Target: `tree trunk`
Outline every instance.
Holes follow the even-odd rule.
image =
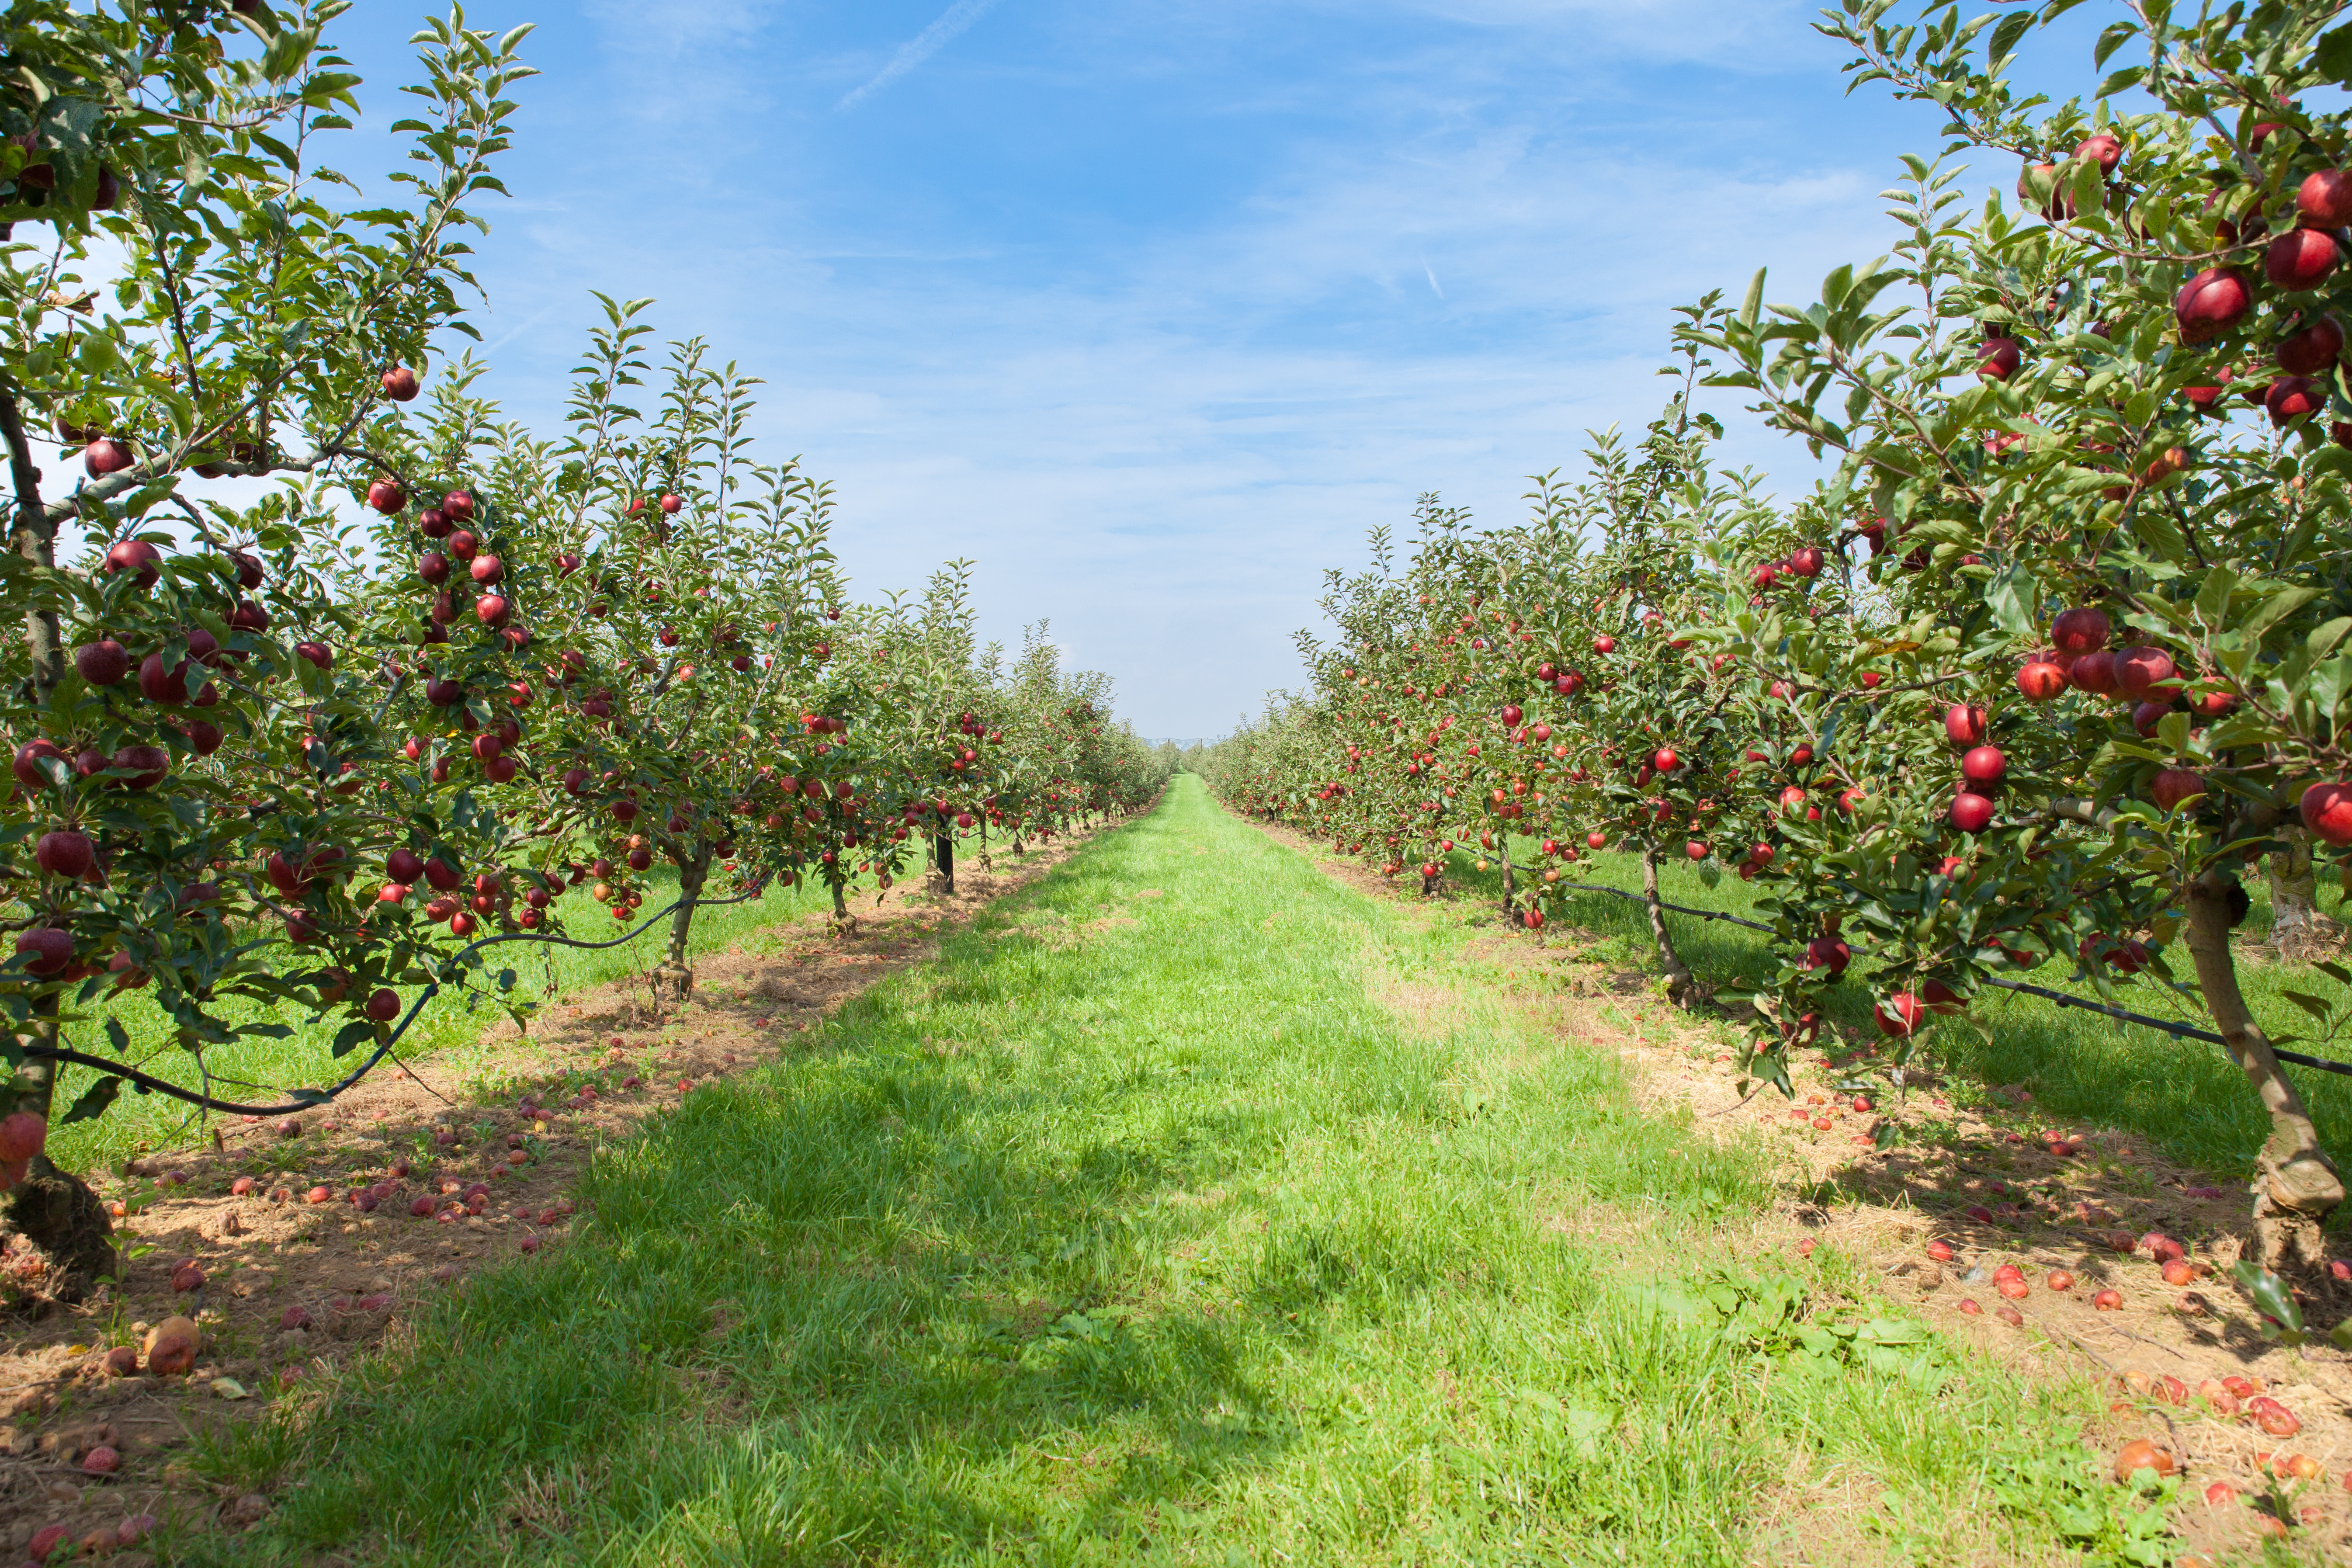
[[[2252,1189],[2254,1228],[2261,1264],[2286,1277],[2324,1289],[2327,1276],[2323,1223],[2346,1196],[2338,1173],[2319,1143],[2312,1119],[2294,1086],[2284,1076],[2268,1040],[2252,1016],[2239,987],[2229,942],[2234,873],[2217,867],[2190,884],[2188,899],[2188,940],[2207,1007],[2224,1038],[2224,1048],[2251,1082],[2270,1118],[2273,1131],[2259,1153]]]
[[[945,894],[951,897],[955,894],[953,838],[950,833],[942,831],[934,836],[934,855]]]
[[[669,946],[664,962],[650,972],[649,984],[656,1007],[681,1006],[691,999],[694,974],[686,963],[690,930],[700,890],[705,884],[711,858],[710,846],[706,842],[698,842],[692,858],[679,863],[681,901],[672,916]]]
[[[2266,943],[2282,962],[2306,963],[2333,955],[2342,944],[2343,930],[2338,922],[2320,913],[2316,907],[2317,883],[2306,831],[2299,828],[2282,828],[2278,835],[2287,847],[2268,856],[2263,866],[2273,912],[2273,923]]]
[[[62,1300],[79,1300],[98,1279],[112,1275],[118,1266],[105,1206],[80,1179],[58,1169],[44,1154],[34,1158],[28,1177],[8,1194],[0,1224],[32,1241],[57,1267],[50,1292]],[[0,438],[5,438],[16,501],[10,546],[24,561],[43,569],[54,569],[56,528],[40,499],[38,477],[14,391],[0,394]],[[55,609],[37,604],[27,614],[26,634],[35,697],[45,704],[64,676],[65,659],[59,618]],[[10,1083],[9,1110],[51,1118],[58,1066],[53,1060],[26,1060]],[[37,1000],[26,1031],[32,1044],[54,1047],[58,1043],[55,994]]]
[[[1668,980],[1668,1000],[1677,1005],[1685,1005],[1696,987],[1694,978],[1675,949],[1661,907],[1657,852],[1654,844],[1644,844],[1643,850],[1643,892],[1653,936]]]
[[[1517,924],[1517,916],[1515,905],[1515,888],[1514,868],[1510,855],[1507,828],[1499,837],[1499,858],[1503,880],[1503,898],[1502,906],[1507,923]]]

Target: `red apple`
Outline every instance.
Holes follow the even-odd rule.
[[[2097,651],[2105,647],[2112,629],[2105,614],[2095,607],[2083,606],[2063,611],[2053,622],[2053,643],[2061,655],[2078,656]]]
[[[2278,378],[2264,391],[2263,402],[2275,427],[2283,428],[2326,407],[2327,396],[2320,384],[2310,377],[2291,375]]]
[[[448,557],[439,551],[426,552],[417,559],[416,574],[427,584],[437,586],[447,582],[451,572],[451,563]]]
[[[2021,363],[2021,350],[2016,342],[2006,337],[1987,338],[1978,348],[1978,374],[1982,377],[2004,381],[2019,368]]]
[[[2078,160],[2096,161],[2104,175],[2111,175],[2118,164],[2124,150],[2121,142],[2112,134],[2100,132],[2086,138],[2074,150],[2073,157]]]
[[[118,437],[102,437],[93,440],[84,448],[83,460],[86,471],[92,477],[102,477],[125,470],[132,466],[135,460],[131,448],[127,441]]]
[[[2164,810],[2173,810],[2184,802],[2202,795],[2206,790],[2205,781],[2199,773],[2188,769],[2169,768],[2159,771],[2154,777],[2151,787],[2152,799]]]
[[[46,763],[54,762],[63,766],[69,764],[69,760],[62,750],[49,740],[37,738],[19,747],[14,757],[12,771],[26,793],[35,793],[50,787],[55,782],[45,767]]]
[[[503,574],[502,562],[497,554],[478,554],[471,563],[470,574],[475,583],[486,586],[497,583]]]
[[[88,836],[78,829],[61,828],[42,835],[37,844],[35,853],[36,863],[45,873],[79,881],[95,864],[95,846]]]
[[[118,685],[131,668],[130,656],[122,644],[111,638],[102,638],[78,647],[75,653],[76,669],[89,685],[107,687]]]
[[[2331,233],[2317,228],[2294,227],[2272,240],[2264,252],[2265,277],[2275,286],[2291,290],[2314,289],[2331,273],[2338,258],[2336,243]]]
[[[1971,793],[1962,793],[1956,795],[1947,816],[1953,827],[1964,833],[1974,834],[1983,832],[1992,822],[1995,810],[1993,801],[1982,795]]]
[[[2345,344],[2344,331],[2333,318],[2324,316],[2280,341],[2274,350],[2274,359],[2280,368],[2294,375],[2309,376],[2326,373],[2341,356]]]
[[[2331,781],[2315,785],[2304,791],[2299,806],[2301,817],[2307,829],[2325,842],[2336,846],[2352,845],[2352,784]]]
[[[380,479],[371,482],[366,489],[365,500],[368,506],[383,514],[389,515],[399,512],[406,504],[406,493],[401,485],[391,479]]]
[[[2147,696],[2151,689],[2174,679],[2178,671],[2169,654],[2162,648],[2143,645],[2123,649],[2113,657],[2116,692],[2128,699],[2137,700]]]
[[[2084,655],[2074,659],[2068,668],[2068,679],[2077,689],[2101,696],[2113,695],[2118,687],[2115,655],[2103,650]]]
[[[1980,745],[1985,738],[1989,716],[1986,710],[1980,706],[1955,704],[1948,708],[1944,721],[1948,736],[1953,745],[1967,747]]]
[[[1962,774],[1971,784],[1988,785],[1999,784],[2005,773],[2006,758],[2000,748],[1990,745],[1980,745],[1969,750],[1962,757]]]
[[[108,761],[108,767],[130,772],[131,776],[122,781],[123,787],[134,790],[150,789],[162,783],[169,773],[170,755],[163,748],[149,745],[133,745],[121,748]]]
[[[1809,942],[1801,968],[1824,970],[1833,975],[1842,973],[1851,962],[1851,950],[1847,943],[1835,936],[1821,936]]]
[[[24,968],[32,974],[46,976],[58,974],[72,962],[75,943],[69,931],[51,927],[37,927],[20,932],[16,939],[15,952],[25,957]]]
[[[2053,661],[2037,656],[2021,666],[2016,678],[2016,683],[2021,692],[2030,700],[2040,702],[2052,700],[2063,693],[2066,686],[2065,668]]]
[[[1880,1003],[1874,1011],[1874,1020],[1881,1032],[1891,1037],[1903,1038],[1914,1034],[1924,1019],[1925,1009],[1918,997],[1909,993],[1898,993]]]
[[[133,572],[133,585],[142,589],[152,587],[158,579],[162,554],[156,546],[141,540],[126,539],[110,547],[101,563],[100,571],[110,575],[125,571]]]
[[[322,671],[331,670],[333,660],[332,651],[327,645],[314,641],[304,641],[294,644],[294,651],[297,656],[310,662]]]
[[[2252,298],[2250,281],[2242,270],[2235,268],[2209,268],[2190,278],[2175,296],[2174,308],[2184,342],[2206,342],[2234,327],[2252,309]]]
[[[413,400],[419,393],[419,382],[416,373],[408,367],[397,366],[381,373],[380,384],[384,395],[392,400],[404,402]]]
[[[2352,173],[2343,169],[2325,169],[2306,176],[2298,189],[2296,202],[2298,223],[2322,229],[2337,229],[2352,224]]]
[[[26,1111],[17,1111],[0,1119],[0,1162],[13,1165],[31,1159],[40,1153],[45,1146],[47,1125],[44,1117]]]

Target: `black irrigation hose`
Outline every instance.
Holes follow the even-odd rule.
[[[2159,1030],[2179,1038],[2189,1038],[2226,1046],[2225,1037],[2182,1023],[2160,1019],[2105,1004],[2089,1001],[2039,985],[1984,976],[1984,984],[2053,1001],[2061,1008],[2077,1008]],[[1723,921],[1769,934],[1777,934],[1772,927],[1718,911],[1706,910],[1660,901],[1658,908],[1711,921]],[[2352,1076],[2352,1064],[2273,1048],[2273,1056],[2279,1060],[2341,1075]],[[1648,906],[1647,897],[1622,889],[1597,885],[1562,882],[1549,886],[1612,896]]]
[[[366,1077],[391,1051],[441,987],[440,980],[430,981],[395,1028],[357,1068],[326,1090],[304,1092],[306,1098],[274,1106],[254,1106],[227,1101],[192,1090],[115,1061],[67,1047],[35,1047],[23,1048],[24,1057],[82,1065],[130,1081],[140,1092],[155,1092],[205,1109],[240,1115],[265,1116],[292,1113],[331,1101]],[[587,942],[558,935],[524,932],[503,933],[478,940],[453,954],[444,971],[482,948],[520,941],[595,951],[626,944],[659,921],[690,903],[698,908],[724,907],[762,896],[769,879],[763,878],[748,892],[724,900],[680,899],[622,935],[605,942]]]

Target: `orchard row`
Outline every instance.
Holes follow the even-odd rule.
[[[2325,1295],[2319,1226],[2344,1194],[2304,1106],[2240,994],[2231,935],[2250,906],[2241,878],[2273,857],[2282,926],[2314,931],[2305,867],[2345,864],[2352,837],[2352,594],[2351,410],[2343,376],[2352,143],[2336,89],[2352,61],[2306,9],[2273,5],[2177,25],[2126,11],[2100,37],[2099,63],[2126,65],[2063,103],[2016,95],[2005,78],[2015,47],[2063,5],[1962,22],[1933,6],[1911,27],[1876,0],[1832,17],[1858,75],[1937,106],[1957,142],[2023,154],[2022,209],[1965,201],[1955,167],[1908,158],[1891,255],[1832,273],[1813,304],[1767,305],[1761,273],[1736,308],[1714,296],[1679,313],[1675,397],[1638,444],[1601,437],[1581,480],[1542,479],[1528,523],[1486,529],[1429,500],[1406,559],[1379,535],[1371,571],[1330,578],[1331,643],[1301,639],[1314,684],[1225,744],[1206,767],[1229,802],[1280,816],[1400,877],[1434,878],[1452,849],[1507,858],[1518,919],[1540,927],[1585,855],[1613,846],[1642,857],[1662,959],[1678,999],[1696,993],[1656,911],[1656,868],[1670,857],[1752,882],[1780,943],[1778,972],[1732,999],[1751,1041],[1739,1069],[1787,1086],[1787,1052],[1819,1035],[1829,987],[1864,984],[1897,1058],[1995,978],[2074,974],[2101,989],[2163,981],[2202,1001],[2271,1117],[2253,1216],[2265,1264]],[[1721,426],[1699,406],[1708,388],[1736,388],[1767,424],[1804,440],[1825,477],[1791,502],[1709,461]],[[1514,835],[1537,843],[1533,865],[1509,859]]]
[[[47,96],[0,105],[0,415],[16,505],[0,588],[16,638],[1,690],[16,788],[0,828],[10,948],[0,993],[14,1026],[0,1150],[9,1222],[84,1280],[111,1269],[106,1217],[85,1186],[40,1153],[53,1118],[102,1115],[125,1080],[106,1075],[71,1108],[51,1104],[58,1049],[126,1049],[115,1006],[159,1008],[180,1047],[142,1069],[194,1085],[206,1050],[325,1015],[340,1056],[383,1040],[408,986],[465,986],[517,1009],[511,977],[465,951],[488,934],[561,935],[564,890],[583,887],[613,923],[575,935],[599,940],[679,898],[656,994],[682,998],[695,901],[809,878],[832,889],[951,868],[958,841],[1017,847],[1150,800],[1166,767],[1110,716],[1105,679],[1064,670],[1041,635],[1013,655],[978,641],[966,564],[950,563],[913,599],[854,601],[832,554],[833,496],[793,462],[762,460],[747,437],[753,381],[694,342],[656,350],[642,302],[605,300],[558,430],[534,432],[475,394],[480,362],[437,353],[466,323],[467,230],[507,139],[520,36],[471,33],[458,14],[424,32],[397,205],[352,209],[319,162],[356,111],[353,79],[320,40],[339,4],[38,9],[15,57]],[[228,503],[195,479],[268,479],[258,500]],[[107,281],[84,280],[102,244]]]

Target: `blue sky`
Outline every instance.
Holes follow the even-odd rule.
[[[469,8],[471,26],[537,25],[506,184],[480,255],[494,390],[515,411],[551,425],[592,308],[587,290],[654,298],[664,336],[699,334],[767,382],[758,433],[768,455],[797,454],[840,489],[839,551],[863,593],[917,586],[940,559],[973,557],[988,635],[1046,617],[1072,661],[1114,676],[1123,712],[1150,736],[1215,735],[1299,674],[1291,633],[1312,622],[1323,569],[1360,563],[1367,528],[1401,522],[1428,489],[1491,520],[1517,516],[1528,473],[1575,464],[1588,426],[1644,423],[1658,405],[1670,306],[1772,266],[1776,298],[1808,298],[1829,268],[1885,248],[1877,191],[1894,182],[1897,149],[1934,150],[1935,117],[1870,89],[1846,99],[1836,48],[1810,29],[1811,6],[1759,0],[1594,5],[1529,0],[593,0],[572,6],[509,0]],[[371,121],[387,121],[412,12],[378,3],[354,9],[334,35],[370,79]],[[1801,482],[1802,452],[1753,429],[1735,434],[1732,455]]]

